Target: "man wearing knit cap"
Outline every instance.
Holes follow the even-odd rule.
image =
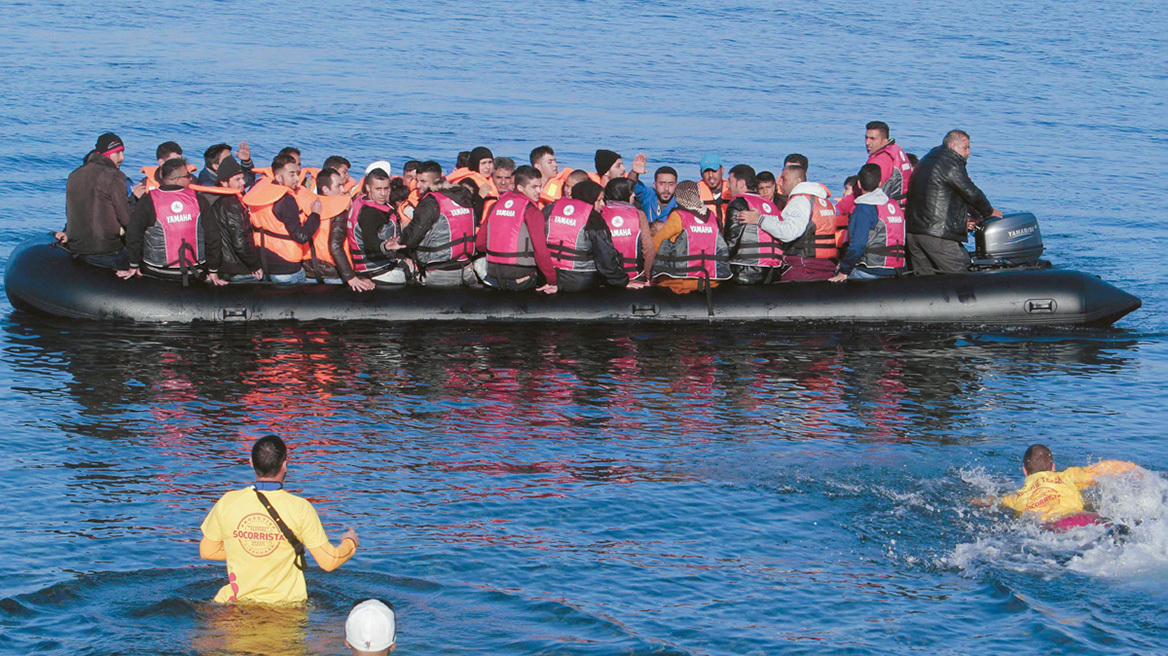
[[[595,154],[594,160],[597,174],[599,177],[598,183],[602,189],[612,179],[625,176],[626,170],[621,155],[611,150],[598,149]]]
[[[654,285],[667,288],[677,293],[685,293],[697,290],[706,283],[712,288],[718,286],[719,281],[730,278],[729,251],[715,215],[702,200],[698,182],[686,180],[678,184],[674,196],[678,205],[670,214],[664,225],[653,237],[657,253],[651,273]],[[709,248],[694,248],[700,241],[709,240]],[[691,259],[697,251],[709,255],[702,259]],[[685,271],[699,266],[703,269]],[[682,212],[690,216],[683,219]]]
[[[208,275],[208,280],[215,285],[241,280],[262,279],[263,274],[259,252],[254,241],[254,230],[247,210],[240,199],[247,185],[247,171],[230,155],[217,162],[217,187],[234,192],[229,194],[201,192],[201,196],[207,201],[210,214],[220,234],[220,247],[218,251],[207,249],[207,268],[218,273]]]
[[[56,235],[77,258],[96,266],[120,270],[129,266],[122,237],[130,218],[130,207],[127,190],[127,178],[119,169],[125,158],[123,141],[115,134],[106,132],[98,138],[94,150],[88,154],[83,165],[69,175],[66,187],[66,228]]]
[[[375,599],[368,599],[358,603],[351,609],[345,624],[345,646],[350,648],[353,656],[386,656],[396,648],[396,617],[391,604]]]

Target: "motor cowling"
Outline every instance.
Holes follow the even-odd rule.
[[[1044,251],[1044,247],[1037,219],[1031,212],[1006,214],[999,218],[991,218],[983,222],[975,234],[976,250],[975,259],[1011,266],[1024,266],[1037,264]]]

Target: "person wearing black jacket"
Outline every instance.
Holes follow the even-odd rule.
[[[74,256],[95,266],[114,269],[123,269],[128,265],[122,234],[130,219],[131,207],[127,192],[127,177],[119,170],[125,156],[123,141],[114,133],[105,133],[98,138],[95,149],[86,156],[84,164],[69,175],[66,185],[66,228],[55,235]]]
[[[183,158],[167,160],[160,168],[160,187],[143,195],[143,201],[136,204],[125,231],[126,249],[129,262],[128,267],[117,271],[116,275],[123,280],[139,276],[143,267],[157,276],[173,278],[183,277],[184,283],[189,269],[187,263],[183,263],[183,249],[179,249],[180,262],[164,262],[169,256],[167,244],[154,235],[166,233],[157,231],[152,233],[151,229],[160,224],[153,198],[158,195],[185,190],[189,185],[192,177]],[[183,212],[175,218],[198,221],[199,244],[190,244],[191,250],[185,254],[191,270],[206,269],[211,284],[221,284],[211,277],[217,274],[217,270],[206,266],[206,253],[218,251],[221,247],[219,231],[215,221],[210,218],[210,209],[205,198],[197,194],[198,217],[190,217],[191,208],[179,200],[169,205],[164,199],[162,207],[170,207],[172,212]]]
[[[354,202],[358,209],[351,208],[349,213],[332,221],[329,233],[329,249],[339,276],[352,290],[359,292],[370,291],[376,287],[376,282],[391,284],[406,284],[408,277],[397,252],[401,249],[399,219],[389,204],[393,189],[404,189],[404,184],[398,179],[392,180],[382,168],[372,168],[365,176],[362,193]],[[352,227],[354,243],[350,243],[350,251],[346,254],[345,245],[348,239]],[[349,225],[354,218],[355,224]]]
[[[970,257],[964,246],[968,230],[987,218],[1003,216],[1001,212],[993,208],[983,192],[971,181],[966,169],[970,148],[970,135],[960,130],[953,130],[946,135],[942,145],[933,149],[920,160],[911,177],[907,200],[907,247],[913,272],[918,275],[931,275],[937,273],[959,273],[969,271]]]
[[[262,280],[263,272],[258,250],[254,241],[254,231],[248,211],[241,201],[240,196],[247,185],[247,173],[233,157],[229,156],[219,162],[216,174],[218,187],[236,191],[240,194],[201,193],[220,234],[221,248],[207,252],[207,266],[210,271],[217,271],[217,275],[209,274],[208,279],[214,284],[253,279]]]
[[[439,177],[437,182],[426,186],[425,190],[419,188],[420,199],[410,222],[402,228],[401,242],[406,252],[417,264],[424,277],[425,284],[443,286],[471,285],[477,282],[469,258],[443,259],[451,256],[452,252],[463,250],[451,245],[451,217],[443,217],[436,194],[442,194],[457,206],[454,211],[464,208],[477,216],[481,214],[475,210],[476,198],[472,190],[461,184],[448,184]],[[426,167],[428,162],[418,169],[419,180],[433,180],[433,173]],[[473,254],[474,228],[469,234],[470,250]]]
[[[583,230],[582,238],[575,246],[575,251],[590,256],[595,270],[579,270],[556,268],[557,290],[561,292],[573,292],[596,288],[604,285],[639,289],[646,284],[642,281],[631,281],[623,266],[621,255],[614,245],[609,227],[600,213],[603,203],[601,186],[590,180],[575,184],[571,192],[571,199],[594,205]],[[550,220],[558,204],[551,204],[545,208],[545,216]]]

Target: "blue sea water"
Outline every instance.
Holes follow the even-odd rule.
[[[156,144],[176,139],[195,162],[210,143],[248,141],[261,164],[284,145],[298,144],[308,165],[340,153],[360,167],[376,159],[436,158],[449,166],[458,151],[481,145],[521,162],[534,145],[553,144],[562,165],[587,168],[596,147],[646,155],[693,178],[703,152],[774,171],[791,151],[809,156],[812,176],[836,190],[864,162],[863,124],[884,119],[901,145],[922,156],[952,127],[972,134],[971,175],[998,208],[1035,212],[1055,266],[1089,271],[1143,298],[1145,306],[1110,330],[776,330],[760,325],[675,327],[291,325],[201,327],[90,325],[39,318],[0,307],[0,653],[341,654],[343,620],[351,603],[368,595],[391,599],[399,613],[401,654],[1164,653],[1168,571],[1168,486],[1162,412],[1168,374],[1163,257],[1168,241],[1158,197],[1168,176],[1168,29],[1160,3],[834,3],[449,2],[318,5],[216,2],[8,2],[0,3],[0,260],[22,239],[63,225],[64,180],[102,131],[117,131],[127,143],[126,172],[152,163]],[[281,432],[293,447],[290,485],[315,502],[334,541],[347,525],[362,535],[359,556],[336,572],[310,571],[307,609],[224,608],[209,602],[225,577],[222,566],[198,561],[199,523],[220,493],[248,482],[247,449],[257,435]],[[1147,474],[1107,481],[1089,495],[1097,509],[1130,528],[1125,537],[1090,528],[1062,536],[968,505],[968,498],[1012,490],[1020,481],[1020,453],[1035,440],[1051,444],[1060,467],[1117,457],[1138,462]]]

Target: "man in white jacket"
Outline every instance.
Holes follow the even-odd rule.
[[[819,183],[807,182],[805,168],[793,165],[784,169],[780,181],[783,194],[787,196],[787,203],[778,218],[771,216],[760,216],[757,211],[749,210],[738,213],[737,220],[747,224],[758,223],[760,228],[782,242],[783,260],[787,268],[782,275],[782,281],[827,280],[836,273],[836,263],[832,258],[817,258],[816,227],[813,218],[813,212],[827,212],[834,216],[835,211],[829,200],[826,187]],[[834,234],[831,244],[834,250]]]

